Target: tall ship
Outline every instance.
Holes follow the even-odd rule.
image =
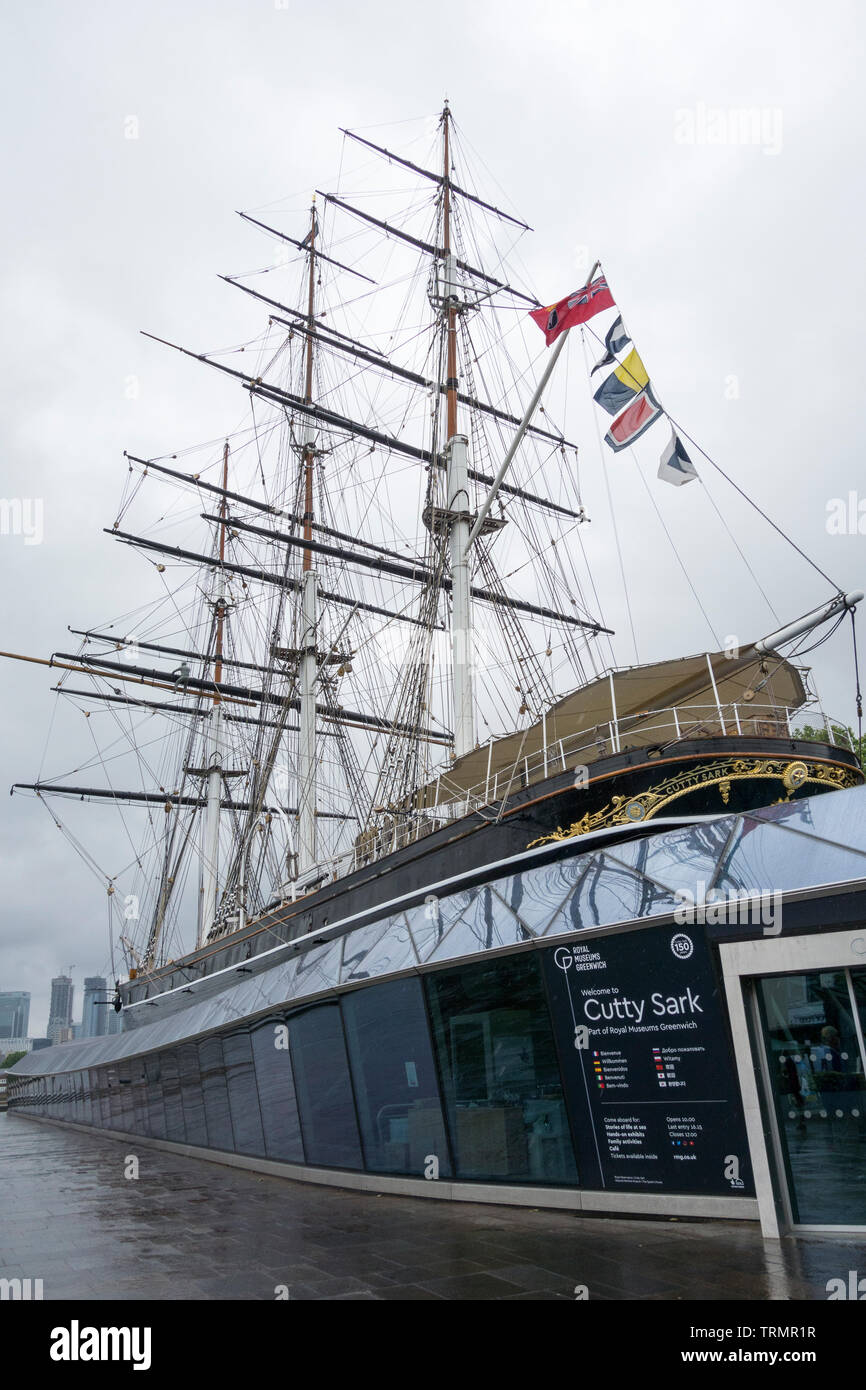
[[[318,1181],[438,1196],[545,1203],[584,1210],[811,1220],[795,1187],[786,1207],[769,1169],[797,1167],[786,1140],[793,1048],[830,1047],[821,1028],[846,1041],[851,1096],[862,1082],[862,981],[846,963],[845,999],[793,1013],[761,1001],[743,1026],[725,978],[726,950],[775,947],[823,928],[801,920],[811,899],[842,900],[864,870],[862,737],[822,707],[804,654],[853,617],[858,600],[818,572],[813,612],[651,664],[618,664],[593,572],[583,481],[634,464],[673,547],[652,492],[696,483],[712,470],[744,495],[664,408],[599,262],[561,299],[543,304],[526,280],[518,250],[531,228],[475,182],[448,104],[436,120],[435,160],[423,163],[347,130],[343,147],[361,156],[361,192],[317,190],[305,220],[241,213],[277,257],[255,273],[223,277],[262,310],[257,337],[222,350],[165,344],[221,377],[244,405],[244,423],[227,438],[149,458],[127,453],[123,494],[108,536],[140,554],[145,573],[137,611],[85,628],[42,662],[58,673],[57,696],[86,719],[92,748],[74,773],[14,785],[43,802],[102,881],[112,927],[117,1032],[29,1054],[9,1073],[10,1116],[59,1119]],[[73,801],[115,809],[125,837],[122,869],[105,870],[84,845]],[[591,438],[571,439],[571,380],[587,388]],[[759,1035],[767,1049],[767,1097],[755,1097],[746,1078]],[[752,574],[750,559],[728,528],[733,565]],[[613,513],[610,555],[624,545]]]

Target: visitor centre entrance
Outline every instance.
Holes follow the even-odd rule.
[[[724,944],[720,950],[743,1097],[762,1228],[770,1236],[797,1229],[866,1230],[866,935],[863,930]]]

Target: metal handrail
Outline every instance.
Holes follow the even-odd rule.
[[[688,738],[709,738],[727,734],[730,727],[741,737],[794,737],[791,707],[736,703],[725,705],[688,706],[688,723],[682,717],[684,710],[673,706],[642,711],[638,714],[615,718],[549,744],[532,755],[516,758],[510,766],[491,775],[489,758],[487,778],[474,785],[440,801],[440,793],[447,790],[447,774],[437,780],[435,801],[430,807],[407,811],[363,844],[328,862],[335,878],[347,871],[341,867],[348,858],[350,870],[375,861],[466,815],[495,804],[505,796],[549,775],[551,767],[574,772],[590,764],[571,761],[579,754],[594,751],[593,763],[607,754],[629,749],[629,732],[640,728],[642,746],[646,741],[644,735],[674,731],[669,746]],[[854,749],[845,724],[818,711],[830,745]]]

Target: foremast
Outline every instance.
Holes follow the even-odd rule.
[[[302,572],[303,576],[300,644],[300,707],[298,757],[298,823],[297,878],[301,880],[315,868],[317,861],[316,788],[316,693],[317,679],[318,577],[312,548],[308,546],[303,549]],[[311,210],[311,223],[307,241],[309,253],[307,324],[304,401],[307,406],[312,405],[315,316],[315,273],[317,218],[314,198]],[[308,543],[313,541],[314,499],[315,430],[311,421],[305,427],[301,461],[304,500],[303,537]]]
[[[450,112],[447,100],[442,114],[443,138],[443,230],[444,288],[443,311],[446,339],[446,479],[449,551],[452,585],[451,643],[454,755],[458,758],[471,751],[475,744],[472,620],[469,541],[471,515],[468,482],[468,438],[458,432],[458,402],[457,317],[461,307],[455,254],[452,249],[450,175]]]

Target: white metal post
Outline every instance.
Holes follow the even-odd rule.
[[[453,435],[447,446],[447,487],[448,507],[451,517],[449,540],[452,587],[452,672],[454,715],[454,746],[456,758],[466,754],[475,747],[474,725],[472,651],[472,627],[469,558],[467,552],[469,528],[468,459],[468,439],[462,435]]]
[[[305,571],[302,604],[300,719],[298,774],[298,877],[302,876],[313,868],[317,860],[316,791],[316,700],[317,666],[316,654],[317,640],[317,572],[312,569]]]
[[[613,671],[609,675],[609,683],[612,713],[612,721],[611,728],[613,747],[614,751],[620,752],[620,742],[618,726],[618,720]]]
[[[720,722],[722,734],[726,735],[726,728],[721,704],[709,653],[706,653],[706,661]]]
[[[201,907],[197,945],[201,945],[213,925],[216,914],[218,883],[220,811],[222,792],[222,718],[220,705],[214,705],[209,722],[207,800],[202,839],[201,874]]]

